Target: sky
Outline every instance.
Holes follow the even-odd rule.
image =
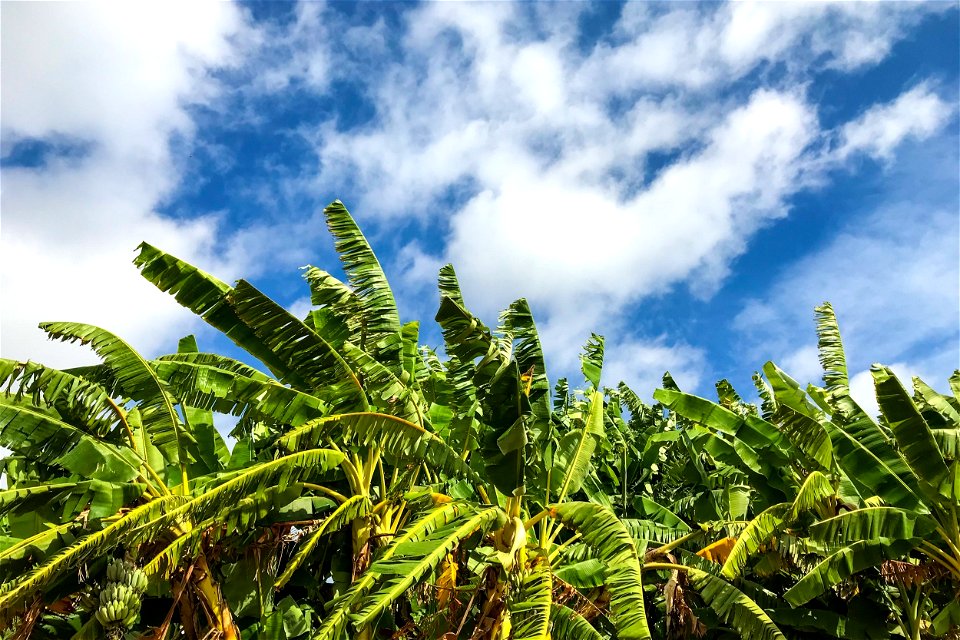
[[[141,278],[131,262],[144,239],[228,281],[245,277],[299,315],[310,306],[300,267],[310,264],[338,273],[338,261],[321,212],[336,197],[348,206],[381,258],[405,320],[421,319],[423,342],[438,346],[436,272],[446,262],[455,264],[468,306],[490,324],[515,297],[528,298],[542,334],[551,379],[577,373],[579,349],[593,331],[607,337],[606,385],[622,379],[648,399],[668,369],[683,389],[710,396],[714,381],[726,377],[746,396],[754,395],[750,375],[771,359],[803,382],[819,382],[813,307],[829,299],[840,317],[855,397],[873,408],[869,366],[879,361],[946,391],[946,379],[960,364],[960,11],[956,2],[904,3],[326,3],[0,3],[2,63],[0,86],[0,355],[66,367],[91,361],[85,348],[46,341],[38,321],[71,320],[107,327],[150,357],[174,350],[179,336],[196,332],[202,348],[237,355],[231,344]]]

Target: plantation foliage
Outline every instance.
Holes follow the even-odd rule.
[[[746,403],[725,380],[718,383],[716,402],[683,392],[667,373],[651,407],[626,386],[603,378],[604,341],[594,334],[582,349],[582,380],[549,380],[534,320],[526,300],[515,301],[490,328],[469,311],[450,265],[439,274],[442,353],[420,344],[418,323],[403,321],[378,260],[346,209],[337,201],[324,210],[347,281],[316,267],[305,270],[313,307],[305,318],[296,317],[244,280],[231,285],[145,243],[134,261],[144,277],[215,327],[263,366],[261,370],[229,357],[200,351],[192,336],[182,339],[176,352],[150,361],[105,328],[66,322],[40,325],[54,339],[87,344],[100,358],[96,366],[61,371],[30,362],[0,361],[0,444],[14,452],[0,463],[8,483],[0,492],[0,626],[4,638],[408,638],[545,639],[748,638],[958,638],[960,570],[960,372],[944,396],[916,378],[910,391],[882,365],[872,369],[881,416],[870,416],[851,398],[838,324],[829,303],[815,310],[825,387],[802,386],[771,362],[754,376],[760,405]],[[214,414],[236,415],[231,451],[214,426]]]

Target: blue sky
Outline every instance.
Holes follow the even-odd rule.
[[[457,266],[468,305],[489,321],[515,297],[528,297],[542,331],[553,378],[575,372],[579,348],[592,330],[607,335],[609,385],[622,377],[647,398],[668,368],[685,388],[709,395],[713,381],[725,376],[749,396],[751,373],[772,358],[804,381],[818,381],[812,306],[833,301],[844,329],[855,393],[870,404],[868,365],[878,360],[940,387],[960,362],[960,184],[958,108],[960,13],[956,3],[724,4],[293,3],[112,5],[2,3],[2,355],[70,366],[89,357],[82,349],[45,342],[37,321],[69,319],[107,326],[150,355],[172,350],[179,335],[196,331],[204,347],[223,351],[232,347],[139,279],[130,262],[139,240],[147,240],[226,279],[247,278],[299,313],[309,304],[297,267],[310,263],[336,272],[337,263],[319,211],[335,197],[345,201],[378,251],[406,318],[423,320],[425,341],[437,344],[435,272],[448,260]]]

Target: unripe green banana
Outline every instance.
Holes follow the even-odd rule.
[[[117,629],[117,627],[131,627],[136,623],[142,603],[140,595],[145,592],[148,586],[148,578],[143,571],[131,563],[115,558],[108,562],[106,574],[107,579],[99,595],[99,606],[95,613],[96,619],[107,629]]]

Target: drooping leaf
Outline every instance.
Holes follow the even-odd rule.
[[[517,640],[551,640],[550,624],[553,584],[549,560],[546,555],[538,555],[532,562],[532,567],[524,574],[519,595],[509,603],[509,608],[513,629],[512,639]]]
[[[608,568],[606,585],[610,592],[611,619],[617,632],[617,637],[626,640],[648,640],[651,636],[646,617],[641,576],[640,562],[633,539],[627,529],[610,510],[595,504],[580,502],[570,502],[565,504],[553,505],[550,509],[551,516],[582,534],[584,543],[592,548]]]
[[[724,577],[732,579],[740,575],[750,556],[757,552],[761,546],[767,544],[772,536],[776,534],[785,524],[785,516],[791,506],[785,502],[773,506],[756,516],[737,537],[735,544],[729,553],[723,565],[721,572]]]
[[[690,582],[710,608],[714,610],[720,618],[738,632],[739,636],[745,640],[786,640],[786,638],[764,610],[752,599],[731,584],[705,571],[690,567],[687,571]]]
[[[922,503],[922,494],[916,478],[899,453],[895,450],[882,431],[869,416],[861,412],[854,419],[848,419],[843,412],[836,412],[830,421],[823,422],[833,445],[835,460],[861,494],[865,496],[876,495],[891,505],[907,508],[915,508]]]
[[[332,608],[323,619],[321,625],[311,640],[330,640],[339,639],[345,631],[349,617],[355,606],[365,598],[376,584],[380,576],[370,568],[356,579],[342,597],[335,601]],[[467,514],[471,513],[469,506],[460,502],[448,502],[430,510],[415,520],[395,537],[392,544],[386,547],[377,560],[381,562],[389,560],[404,543],[417,542],[424,540],[439,528],[443,527]]]
[[[131,449],[102,441],[24,402],[19,402],[9,396],[0,393],[0,445],[22,453],[34,460],[48,464],[57,464],[69,470],[92,472],[96,470],[105,478],[117,481],[130,480],[138,475],[140,463],[136,455]]]
[[[182,361],[161,360],[156,362],[155,366],[158,376],[169,386],[171,390],[191,406],[209,409],[228,414],[241,415],[249,412],[271,418],[282,424],[298,426],[327,412],[327,405],[313,395],[295,390],[270,380],[262,381],[213,366]]]
[[[124,412],[113,400],[103,387],[79,376],[31,362],[21,362],[0,358],[0,388],[6,386],[6,392],[19,398],[29,397],[33,405],[51,407],[67,422],[96,436],[104,437],[123,424]]]
[[[550,617],[552,639],[557,640],[603,640],[603,636],[581,615],[574,610],[562,605],[552,605]]]
[[[819,522],[809,528],[811,539],[835,544],[844,545],[863,540],[892,541],[924,536],[934,530],[936,523],[930,517],[914,512],[892,507],[870,507],[847,512]]]
[[[192,435],[184,429],[173,405],[174,401],[150,364],[127,343],[108,331],[91,325],[66,322],[41,323],[41,328],[49,334],[51,338],[88,345],[100,356],[112,371],[124,395],[140,402],[139,408],[144,427],[150,436],[152,442],[169,460],[185,465],[189,462],[187,446],[195,442]]]
[[[356,397],[365,405],[364,391],[355,373],[336,349],[276,302],[242,279],[227,296],[228,301],[242,321],[253,330],[260,340],[309,386],[299,390],[310,391],[338,400],[348,397]]]
[[[366,515],[372,507],[368,496],[354,495],[340,505],[322,521],[315,531],[299,546],[297,552],[277,578],[274,584],[275,589],[281,589],[311,554],[323,536],[341,529],[353,519]]]
[[[369,570],[371,574],[388,577],[374,593],[363,600],[359,613],[349,616],[356,627],[361,628],[374,620],[396,600],[435,569],[451,550],[463,540],[479,531],[484,532],[498,522],[502,523],[505,515],[499,507],[488,507],[439,527],[420,541],[405,541],[396,543],[393,554],[389,558],[376,560]]]
[[[783,597],[794,607],[805,604],[856,573],[879,564],[886,560],[899,558],[917,545],[918,541],[909,539],[894,540],[864,539],[843,547],[823,560],[786,592]]]

